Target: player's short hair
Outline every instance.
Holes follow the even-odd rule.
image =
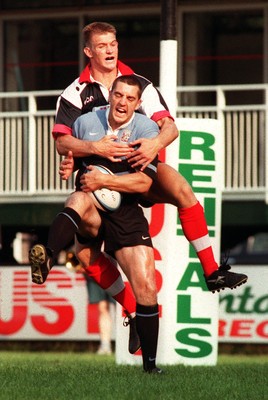
[[[125,83],[131,86],[137,86],[138,88],[138,96],[139,100],[141,98],[142,90],[142,86],[139,79],[138,78],[135,74],[132,74],[128,75],[122,75],[117,77],[114,81],[112,85],[111,90],[112,92],[115,88],[117,83],[120,82]]]
[[[84,38],[84,42],[85,46],[90,46],[91,40],[93,34],[98,34],[113,33],[116,37],[116,28],[112,25],[108,23],[104,22],[94,22],[85,26],[82,31]]]

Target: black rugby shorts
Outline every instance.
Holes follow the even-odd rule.
[[[131,247],[139,245],[144,245],[149,247],[153,247],[151,238],[149,232],[149,227],[148,222],[144,215],[141,207],[137,204],[134,205],[122,204],[117,211],[109,213],[101,212],[103,221],[105,250],[107,253],[111,253],[124,247]]]

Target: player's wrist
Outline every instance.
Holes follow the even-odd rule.
[[[97,142],[89,142],[89,141],[85,144],[87,144],[87,151],[88,155],[100,155],[100,153],[98,149]]]
[[[156,136],[158,137],[153,138],[154,144],[155,150],[156,148],[157,153],[166,147],[166,146],[165,142],[162,141],[160,135]]]

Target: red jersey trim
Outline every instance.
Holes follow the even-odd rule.
[[[81,73],[79,79],[79,83],[89,83],[91,82],[90,77],[90,64],[88,64]],[[128,66],[122,62],[118,60],[117,65],[119,72],[123,75],[134,74],[134,71]]]
[[[61,124],[55,124],[53,128],[52,134],[55,140],[59,134],[70,135],[72,135],[72,129],[65,125]]]
[[[134,74],[134,71],[128,66],[122,62],[118,60],[118,63],[117,64],[119,72],[123,75]]]
[[[161,119],[166,117],[171,118],[174,122],[174,118],[173,118],[168,110],[163,110],[158,112],[157,112],[152,115],[151,118],[152,120],[156,122]]]

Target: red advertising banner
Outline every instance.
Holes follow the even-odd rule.
[[[233,291],[223,292],[220,296],[220,309],[219,332],[219,342],[242,343],[264,343],[268,344],[268,291],[267,287],[268,277],[268,267],[252,265],[250,266],[236,266],[232,268],[236,271],[247,274],[249,278],[247,284]]]
[[[84,278],[82,274],[69,272],[65,267],[54,267],[50,274],[48,279],[44,285],[35,285],[31,281],[30,267],[0,267],[0,340],[26,339],[30,340],[39,339],[50,339],[95,340],[99,339],[98,320],[98,313],[97,306],[88,304],[88,296]]]
[[[73,340],[99,340],[98,319],[98,310],[96,305],[88,305],[87,292],[84,279],[82,274],[75,274],[62,267],[54,267],[45,285],[39,286],[31,283],[30,267],[0,267],[0,340],[62,340],[66,339]],[[247,285],[242,286],[233,291],[225,291],[220,293],[219,320],[219,331],[218,340],[222,343],[268,343],[268,297],[267,286],[262,283],[268,282],[268,268],[264,266],[257,266],[236,266],[232,268],[236,271],[247,274],[249,278]],[[163,284],[162,275],[157,271],[158,289],[161,290]],[[200,312],[195,314],[201,316]],[[120,331],[122,326],[120,322]]]

